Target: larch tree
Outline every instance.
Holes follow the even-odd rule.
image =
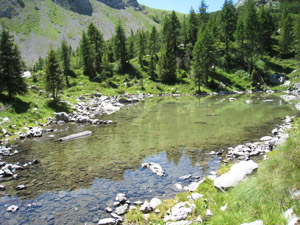
[[[194,47],[193,54],[192,69],[194,78],[198,88],[198,92],[200,93],[200,88],[203,83],[207,83],[209,74],[212,67],[214,63],[214,46],[213,39],[211,35],[210,27],[207,26],[203,32],[199,31],[197,41]]]
[[[21,58],[20,53],[17,46],[14,42],[14,38],[4,26],[2,29],[0,43],[0,92],[7,91],[10,99],[17,94],[22,94],[27,92],[27,87],[25,82],[22,76],[22,62]]]
[[[232,0],[225,0],[221,13],[222,31],[223,37],[225,44],[225,55],[226,65],[227,67],[231,67],[231,59],[230,54],[231,48],[231,44],[234,40],[234,35],[236,28],[237,21],[237,17],[236,10],[232,2]]]
[[[103,45],[104,41],[102,33],[97,29],[93,23],[90,23],[88,27],[87,34],[89,41],[90,46],[93,58],[94,67],[97,73],[100,73],[101,71],[102,61],[103,49]]]
[[[67,43],[64,38],[61,44],[60,55],[60,57],[62,65],[62,71],[65,78],[66,83],[69,88],[70,86],[70,85],[68,77],[70,70],[70,58],[71,56],[70,49]]]
[[[46,91],[51,93],[54,101],[56,103],[58,99],[58,96],[59,92],[63,89],[64,85],[62,72],[61,72],[57,56],[55,51],[51,48],[48,53],[46,60],[45,67],[45,83]]]
[[[123,27],[122,26],[120,20],[116,27],[116,33],[114,37],[114,52],[115,60],[120,62],[121,70],[122,71],[124,71],[126,67],[127,56],[126,41],[125,32]]]
[[[83,73],[91,78],[95,76],[96,73],[95,70],[93,58],[92,50],[87,36],[85,31],[83,31],[81,40],[80,45],[81,54],[81,58],[83,66]]]

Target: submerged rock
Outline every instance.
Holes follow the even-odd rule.
[[[242,161],[236,164],[231,167],[230,171],[219,177],[214,180],[214,186],[222,191],[235,186],[241,181],[248,175],[252,173],[258,169],[258,164],[251,160],[249,161]]]
[[[13,205],[9,206],[6,210],[8,212],[16,212],[19,208],[19,207],[15,205]]]
[[[107,218],[99,220],[98,225],[112,225],[116,224],[116,220],[113,218]]]
[[[152,163],[146,163],[142,164],[143,169],[144,168],[148,168],[153,172],[160,177],[162,177],[164,174],[165,173],[160,165],[156,163],[150,162]]]

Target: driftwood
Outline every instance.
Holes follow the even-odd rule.
[[[65,141],[68,141],[80,138],[86,137],[91,135],[92,133],[92,131],[84,131],[86,132],[82,132],[80,133],[74,134],[64,137],[63,137],[59,139],[57,140],[61,142]]]

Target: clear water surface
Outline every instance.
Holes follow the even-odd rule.
[[[83,224],[87,222],[97,223],[99,219],[111,216],[103,211],[107,206],[112,207],[115,196],[119,192],[127,194],[130,201],[150,199],[153,197],[168,198],[177,194],[173,184],[180,182],[184,184],[179,177],[189,174],[202,177],[219,168],[221,158],[217,156],[212,156],[208,154],[212,150],[216,151],[239,144],[258,140],[262,136],[270,134],[271,130],[287,115],[292,116],[298,114],[293,105],[287,104],[278,97],[267,95],[246,95],[237,97],[237,101],[229,102],[229,96],[164,98],[153,98],[131,107],[125,107],[114,115],[100,117],[117,121],[116,125],[96,126],[73,124],[55,127],[59,130],[55,134],[55,139],[48,138],[50,134],[44,134],[43,138],[22,141],[18,145],[19,154],[3,159],[9,162],[18,162],[22,164],[37,158],[41,163],[32,166],[18,173],[19,178],[15,180],[0,180],[0,184],[6,185],[6,192],[0,192],[0,224]],[[57,138],[87,130],[93,131],[93,135],[87,138],[61,143],[55,141]],[[163,177],[158,177],[149,170],[141,168],[143,162],[155,162],[160,164],[167,174]],[[6,206],[13,204],[19,206],[19,210],[15,213],[6,213]],[[21,183],[27,186],[25,190],[18,191],[14,188]],[[252,99],[254,104],[245,104],[246,99]],[[265,98],[273,101],[264,102]]]

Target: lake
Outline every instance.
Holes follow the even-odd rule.
[[[43,138],[29,139],[19,142],[17,148],[19,154],[4,158],[4,161],[23,164],[37,159],[41,162],[18,172],[19,179],[0,181],[6,188],[6,192],[0,192],[0,224],[83,224],[87,222],[97,223],[100,218],[111,217],[104,210],[107,206],[112,207],[116,195],[120,192],[126,194],[130,201],[150,199],[154,197],[165,198],[173,197],[177,192],[173,184],[180,183],[187,185],[189,181],[183,181],[178,178],[188,174],[202,177],[219,168],[222,156],[210,155],[209,151],[216,151],[240,144],[259,140],[262,136],[269,135],[276,124],[280,123],[285,116],[294,116],[299,114],[293,105],[285,103],[279,96],[262,94],[236,96],[237,100],[230,103],[229,96],[186,97],[155,97],[129,107],[124,107],[118,112],[109,116],[101,116],[101,119],[111,119],[118,124],[93,126],[80,124],[70,124],[54,127],[59,130],[54,133],[44,133]],[[82,139],[61,143],[53,141],[61,137],[88,130],[93,131],[92,136]],[[164,177],[158,177],[148,169],[144,169],[140,166],[146,162],[155,162],[160,164],[166,173]],[[15,213],[8,213],[5,206],[13,204],[19,206],[19,210]],[[23,183],[27,188],[18,192],[14,188]],[[245,103],[249,99],[253,100],[251,104]],[[56,139],[48,137],[54,134]]]

